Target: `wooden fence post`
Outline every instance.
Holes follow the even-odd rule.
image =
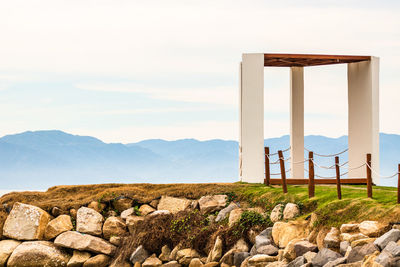
[[[372,183],[371,162],[371,155],[372,154],[368,153],[366,158],[366,162],[367,166],[366,165],[367,177],[367,192],[368,198],[372,198]]]
[[[269,147],[265,147],[264,149],[265,157],[265,177],[264,184],[268,186],[270,185],[270,170],[269,153]]]
[[[398,183],[397,198],[397,203],[400,204],[400,164],[398,164]]]
[[[338,198],[338,199],[342,199],[341,190],[340,172],[339,159],[339,158],[337,155],[335,158],[336,177],[337,192]]]
[[[286,193],[287,193],[286,175],[285,169],[285,165],[284,161],[283,154],[282,150],[279,150],[278,153],[279,158],[280,162],[280,166],[282,182],[283,192]]]
[[[309,167],[309,179],[308,184],[309,198],[311,198],[315,196],[315,191],[314,174],[314,169],[313,156],[313,152],[311,151],[309,151],[309,161],[308,159]]]

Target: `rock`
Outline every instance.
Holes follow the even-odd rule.
[[[231,249],[225,253],[222,257],[220,261],[221,267],[222,265],[223,264],[227,264],[228,266],[232,266],[234,263],[234,253],[236,252],[235,249]]]
[[[46,266],[50,267],[61,266],[66,266],[71,256],[67,252],[48,241],[29,241],[21,244],[13,251],[7,262],[7,266],[11,267],[32,266]]]
[[[128,216],[135,215],[136,215],[135,210],[133,207],[128,209],[127,209],[122,212],[121,213],[120,215],[121,219],[126,220]]]
[[[276,222],[273,227],[272,229],[272,233],[273,241],[281,248],[285,248],[288,243],[293,239],[298,238],[305,238],[307,235],[307,226],[306,228],[307,222],[305,221],[292,221],[287,223],[285,222]]]
[[[304,240],[302,241],[300,241],[294,244],[294,250],[296,257],[302,256],[303,255],[308,252],[315,252],[319,249],[318,248],[316,245]]]
[[[166,215],[170,214],[172,213],[168,210],[157,210],[148,215],[148,217],[152,217]]]
[[[391,254],[387,252],[382,252],[375,258],[375,262],[380,264],[380,265],[384,267],[387,267],[396,266],[391,264],[394,260]]]
[[[325,246],[324,247],[324,242],[325,236],[329,233],[330,229],[324,228],[322,228],[318,233],[316,238],[315,241],[317,245],[319,250],[322,250]]]
[[[138,263],[142,264],[146,259],[147,258],[149,257],[149,253],[144,248],[141,244],[140,246],[136,248],[136,250],[132,253],[130,257],[130,261],[135,264]]]
[[[106,213],[106,217],[108,218],[109,217],[117,217],[118,215],[116,211],[112,210],[108,210]]]
[[[51,211],[51,213],[54,217],[58,217],[60,215],[64,214],[64,211],[57,207],[53,207]]]
[[[321,267],[323,266],[330,261],[333,261],[343,256],[336,252],[326,248],[323,248],[323,249],[319,251],[312,261],[312,266],[315,267]]]
[[[6,263],[9,257],[15,249],[15,248],[21,244],[21,242],[20,241],[12,240],[1,240],[0,243],[0,266],[6,266]]]
[[[216,239],[216,240],[213,247],[209,253],[206,263],[212,262],[216,262],[220,260],[222,256],[223,243],[221,238],[219,235]]]
[[[46,226],[50,220],[50,215],[46,212],[38,207],[17,202],[13,206],[13,207],[4,224],[3,229],[3,235],[10,238],[18,240],[38,240],[43,239]]]
[[[356,240],[368,238],[369,237],[361,233],[356,233],[352,234],[346,233],[342,233],[340,236],[341,240],[344,241],[348,241],[350,243]]]
[[[139,216],[135,216],[131,215],[126,218],[126,226],[128,227],[129,233],[133,234],[135,233],[135,229],[138,223],[142,222],[144,219],[144,217]],[[153,213],[154,215],[154,212]]]
[[[377,249],[375,245],[372,243],[361,246],[359,246],[352,249],[348,255],[347,258],[347,262],[350,263],[356,262],[364,259],[364,256],[374,253]]]
[[[340,257],[342,258],[339,258],[335,260],[329,262],[324,265],[323,267],[334,267],[339,265],[340,264],[346,263],[346,258],[344,257]]]
[[[400,230],[396,229],[391,229],[391,230],[387,232],[375,240],[374,243],[377,246],[382,250],[385,248],[388,243],[392,241],[397,242],[400,238]]]
[[[217,216],[215,220],[217,222],[224,220],[229,214],[232,210],[240,208],[239,207],[236,203],[232,202],[231,202],[228,206],[220,211]]]
[[[93,201],[89,203],[87,207],[94,210],[98,212],[102,212],[106,206],[105,204],[97,201]]]
[[[227,203],[228,199],[227,195],[207,195],[209,196],[204,196],[199,199],[199,201],[200,211],[204,213],[209,213],[213,212],[218,211],[225,207]]]
[[[271,256],[259,254],[259,255],[252,256],[248,261],[248,266],[251,267],[258,267],[265,266],[269,263],[272,262],[277,261],[277,257],[275,256]]]
[[[289,266],[285,263],[287,262],[280,261],[276,261],[271,263],[270,263],[266,266],[271,267],[286,267]]]
[[[108,240],[113,236],[121,236],[125,234],[126,232],[126,225],[123,221],[123,220],[117,217],[108,217],[103,226],[103,234],[104,238]]]
[[[271,212],[270,216],[270,220],[273,222],[276,222],[282,219],[283,217],[283,212],[284,206],[283,204],[279,204],[275,206]]]
[[[149,257],[142,263],[142,267],[157,267],[162,265],[162,261],[161,260],[157,258],[155,254],[153,254],[153,255]]]
[[[90,208],[84,207],[82,207],[78,209],[77,214],[76,228],[78,232],[94,235],[100,236],[102,233],[103,216],[101,214],[94,210]]]
[[[181,249],[181,245],[179,244],[176,246],[175,246],[171,252],[169,259],[169,261],[173,261],[177,259],[177,252]]]
[[[155,211],[156,210],[149,205],[145,204],[141,206],[140,205],[139,211],[141,216],[145,216]]]
[[[342,255],[346,255],[345,254],[347,250],[350,245],[351,244],[347,241],[342,241],[340,244],[340,252]]]
[[[360,267],[362,266],[362,262],[360,261],[358,262],[353,263],[349,263],[341,264],[337,265],[337,267]],[[373,266],[376,267],[380,267],[378,266]]]
[[[120,198],[114,201],[113,201],[112,205],[113,204],[114,209],[121,213],[123,211],[128,209],[132,207],[133,200],[125,197],[120,197]]]
[[[287,203],[283,211],[283,217],[285,220],[289,220],[294,218],[298,216],[300,213],[299,207],[296,204],[292,203]]]
[[[373,243],[376,239],[377,238],[366,238],[364,239],[359,239],[352,242],[351,243],[351,247],[353,247],[353,248],[358,246],[362,246],[369,243]]]
[[[242,238],[238,240],[233,247],[233,248],[235,251],[236,252],[247,252],[249,251],[249,247],[246,241]]]
[[[169,262],[168,262],[162,265],[164,267],[179,267],[183,266],[176,261],[171,261]]]
[[[202,267],[204,264],[200,261],[201,260],[197,258],[193,258],[190,262],[189,267]]]
[[[365,257],[363,261],[362,267],[374,267],[372,266],[376,267],[381,266],[381,265],[375,262],[375,258],[381,253],[379,251],[375,251],[374,253],[370,255]]]
[[[390,254],[394,257],[400,257],[400,245],[394,242],[395,241],[390,241],[386,246],[383,251],[386,252]]]
[[[272,243],[271,238],[272,240],[272,227],[269,227],[264,230],[258,235],[255,238],[255,242],[256,248],[264,245],[268,245]]]
[[[239,209],[235,209],[230,212],[229,217],[229,227],[231,227],[240,220],[241,216],[243,212],[243,210],[238,208]]]
[[[191,200],[189,200],[185,198],[178,198],[166,196],[162,196],[157,207],[157,210],[167,210],[173,214],[186,209],[191,205]]]
[[[180,250],[177,253],[177,259],[179,263],[184,265],[188,265],[193,258],[199,258],[200,256],[196,250],[188,248]]]
[[[378,236],[385,230],[386,226],[376,221],[364,221],[359,224],[359,229],[361,233],[370,237],[376,237]]]
[[[111,236],[109,242],[114,245],[116,246],[120,246],[122,241],[122,237],[118,236]]]
[[[240,266],[244,260],[250,256],[250,253],[246,252],[235,252],[234,255],[234,263],[233,265],[237,267],[241,267]]]
[[[152,200],[149,204],[150,206],[156,209],[157,209],[157,207],[160,201],[160,199],[156,199]]]
[[[75,250],[73,251],[73,255],[70,259],[67,265],[69,267],[81,267],[91,256],[92,255],[88,252]]]
[[[304,257],[302,256],[300,256],[296,258],[287,265],[287,267],[299,267],[306,263]]]
[[[219,262],[209,262],[211,263],[207,263],[203,266],[206,267],[215,267],[219,266]]]
[[[168,245],[164,245],[161,249],[161,254],[159,255],[159,259],[164,262],[170,261],[169,260],[171,254],[171,250]]]
[[[264,245],[262,246],[257,248],[257,254],[263,254],[272,256],[276,256],[278,253],[278,248],[272,245]]]
[[[314,259],[317,254],[318,253],[314,252],[308,251],[310,252],[306,252],[303,256],[304,258],[307,263],[311,263],[313,259]]]
[[[296,258],[296,254],[294,249],[294,245],[298,242],[303,240],[301,239],[296,238],[294,239],[293,239],[287,244],[285,248],[282,256],[289,261],[291,261],[295,259]]]
[[[100,238],[85,234],[80,233],[75,231],[69,231],[61,234],[54,240],[54,244],[63,247],[70,248],[83,251],[88,251],[101,254],[112,255],[114,254],[116,247],[108,242]]]
[[[340,232],[343,233],[351,233],[359,231],[359,224],[342,224],[340,228]]]
[[[340,233],[338,229],[334,227],[332,227],[330,231],[325,237],[324,240],[324,247],[329,248],[339,248],[340,244]]]
[[[64,232],[69,231],[73,229],[71,218],[69,215],[61,215],[56,218],[50,221],[47,225],[45,229],[45,233],[44,235],[45,239],[49,240],[54,238],[60,234]]]
[[[109,266],[110,261],[111,263],[111,258],[108,256],[102,254],[98,254],[100,255],[97,255],[88,259],[83,265],[83,267],[104,267]]]

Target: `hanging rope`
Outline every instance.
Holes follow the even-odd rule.
[[[340,152],[335,154],[325,155],[316,153],[306,148],[304,148],[305,150],[309,152],[313,152],[315,156],[316,155],[322,157],[334,157],[344,153],[348,151],[348,148],[347,148],[344,150]]]
[[[365,163],[365,164],[371,171],[382,179],[387,179],[392,178],[398,175],[400,173],[398,172],[397,172],[392,175],[387,176],[383,176],[379,173],[377,172],[373,169],[371,167],[368,163]]]

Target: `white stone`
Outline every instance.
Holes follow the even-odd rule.
[[[104,219],[102,215],[96,211],[92,209],[86,207],[82,207],[78,209],[77,214],[77,231],[88,234],[100,236],[102,233],[102,226]]]

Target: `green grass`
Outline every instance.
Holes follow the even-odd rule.
[[[346,185],[342,185],[342,200],[337,199],[336,185],[320,185],[315,187],[315,197],[308,199],[308,187],[305,185],[288,185],[288,194],[283,194],[281,186],[272,186],[268,187],[261,184],[253,184],[239,183],[243,186],[235,187],[234,191],[238,199],[247,201],[252,206],[260,206],[265,208],[269,213],[276,204],[289,202],[296,203],[300,206],[302,214],[301,218],[305,218],[313,212],[317,214],[318,219],[315,226],[319,227],[326,226],[339,226],[344,223],[353,222],[359,222],[363,220],[378,220],[386,222],[391,222],[400,221],[400,205],[397,205],[397,188],[373,186],[373,199],[367,198],[366,186]]]

